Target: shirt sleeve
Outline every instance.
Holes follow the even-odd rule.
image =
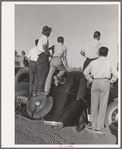
[[[112,62],[111,64],[111,68],[110,66],[111,72],[113,75],[110,81],[110,83],[112,83],[116,82],[117,78],[118,78],[118,74],[117,70],[114,66]]]
[[[41,51],[43,47],[43,45],[47,45],[47,41],[48,42],[46,37],[44,35],[43,38],[40,38],[38,44],[37,49],[38,47],[38,51]]]
[[[64,51],[63,49],[64,53],[64,54],[62,55],[67,56],[67,48],[65,47]]]
[[[32,58],[31,57],[31,50],[30,50],[27,56],[28,59]]]
[[[92,61],[85,69],[83,73],[85,76],[87,80],[91,80],[92,79],[91,74],[92,63],[91,65]]]

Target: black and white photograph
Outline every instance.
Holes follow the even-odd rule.
[[[1,56],[2,60],[1,68],[2,74],[1,122],[1,147],[26,148],[98,148],[105,147],[107,148],[120,147],[121,139],[121,101],[120,97],[121,91],[121,80],[120,73],[121,69],[120,56],[121,46],[120,42],[121,30],[121,2],[91,2],[74,1],[64,2],[53,2],[35,1],[31,2],[23,1],[13,1],[15,2],[4,1],[2,4],[2,52]]]

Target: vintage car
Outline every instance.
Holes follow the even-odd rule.
[[[76,98],[80,80],[82,77],[82,72],[77,70],[72,70],[71,72],[67,72],[61,79],[59,85],[57,86],[54,85],[53,80],[52,83],[51,90],[49,100],[45,101],[45,100],[42,95],[28,98],[29,90],[29,70],[28,68],[24,68],[18,70],[15,77],[15,113],[16,117],[23,118],[32,123],[42,123],[46,125],[49,125],[53,127],[56,126],[62,127],[70,126],[76,129],[78,132],[84,129],[85,125],[88,124],[89,120],[90,112],[90,88],[88,88],[88,90],[85,96],[84,100],[77,101]],[[116,130],[117,132],[118,110],[118,104],[117,100],[115,101],[113,100],[118,98],[118,93],[114,95],[114,91],[118,85],[114,85],[111,90],[110,94],[111,94],[107,111],[106,122],[106,126],[110,126],[111,125],[115,132]]]

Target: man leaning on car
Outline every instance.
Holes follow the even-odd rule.
[[[80,54],[86,57],[86,59],[83,66],[83,72],[84,70],[88,65],[90,62],[98,58],[99,56],[98,57],[98,52],[99,48],[103,45],[99,42],[101,35],[102,34],[98,31],[95,31],[93,35],[93,40],[85,45],[85,47],[81,50]],[[84,99],[85,93],[86,95],[87,84],[87,80],[83,74],[82,80],[81,78],[80,83],[80,84],[77,96],[77,98],[75,99],[79,100]]]

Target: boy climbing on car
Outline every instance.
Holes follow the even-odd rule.
[[[66,56],[67,54],[67,50],[65,46],[64,45],[64,38],[60,36],[60,37],[57,38],[57,42],[59,42],[55,45],[51,47],[55,50],[54,51],[52,58],[50,62],[50,69],[46,80],[45,87],[45,95],[47,96],[49,94],[51,85],[52,78],[56,70],[59,70],[59,73],[58,74],[54,76],[54,80],[55,80],[54,82],[56,86],[58,86],[59,80],[61,76],[63,76],[66,71],[66,69],[69,70],[69,69]],[[64,61],[64,65],[63,63]]]

